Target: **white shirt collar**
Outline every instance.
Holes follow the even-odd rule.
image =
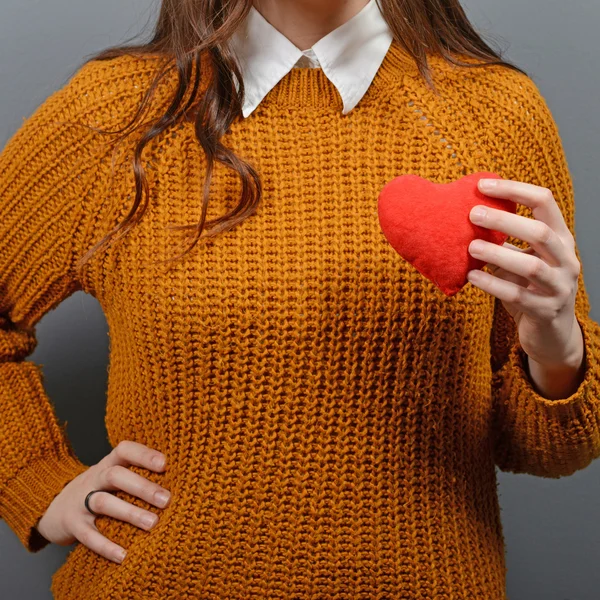
[[[305,66],[320,67],[338,91],[343,101],[343,115],[347,113],[357,105],[369,87],[391,44],[393,36],[375,0],[371,0],[362,10],[349,20],[322,38],[309,49],[302,51],[266,20],[253,5],[245,20],[234,34],[230,42],[241,68],[245,89],[245,100],[242,110],[244,118],[251,114],[273,87],[295,66]]]

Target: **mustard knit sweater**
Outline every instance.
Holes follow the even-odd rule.
[[[78,542],[51,582],[57,600],[313,598],[505,599],[505,559],[495,469],[555,478],[581,470],[600,454],[600,326],[589,317],[589,302],[581,275],[576,313],[585,338],[585,379],[570,398],[550,401],[534,391],[512,319],[498,300],[470,283],[452,298],[443,294],[391,248],[379,227],[376,196],[389,179],[410,172],[440,183],[480,170],[550,188],[574,233],[574,189],[557,128],[548,107],[532,79],[501,66],[462,70],[430,56],[440,98],[426,87],[410,57],[394,41],[368,92],[351,114],[341,115],[341,97],[320,69],[292,69],[251,115],[235,121],[224,142],[258,168],[265,193],[256,213],[231,230],[203,244],[170,266],[152,264],[183,251],[186,239],[165,225],[199,222],[205,159],[190,122],[181,122],[154,140],[142,155],[152,194],[148,211],[130,233],[78,271],[74,261],[126,216],[135,194],[129,139],[117,149],[113,177],[110,168],[115,139],[84,128],[84,124],[115,130],[133,115],[159,61],[129,56],[85,64],[28,118],[0,154],[0,514],[31,553],[48,544],[32,527],[65,484],[88,467],[77,459],[44,389],[40,366],[24,359],[35,349],[35,323],[73,292],[80,289],[98,299],[109,325],[110,353],[106,422],[110,445],[132,439],[165,453],[168,466],[162,474],[129,467],[171,491],[171,504],[162,510],[119,490],[116,495],[161,517],[151,532],[105,515],[95,519],[100,532],[129,551],[122,565],[111,562]],[[236,173],[218,163],[212,183],[208,219],[218,217],[236,205],[242,187]],[[161,114],[177,77],[163,80],[150,112]],[[518,204],[518,213],[531,217],[526,206]]]

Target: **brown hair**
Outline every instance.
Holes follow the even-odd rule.
[[[221,143],[221,138],[241,111],[244,98],[244,87],[240,70],[227,42],[253,6],[252,0],[162,0],[160,11],[152,39],[144,44],[114,46],[91,56],[83,64],[95,60],[108,60],[125,55],[141,56],[156,55],[164,59],[132,120],[124,127],[115,131],[97,130],[104,134],[121,134],[119,141],[127,137],[129,128],[142,129],[143,133],[136,144],[132,160],[136,186],[135,202],[126,218],[79,259],[79,267],[86,263],[94,252],[125,234],[141,218],[147,206],[149,193],[141,158],[144,147],[155,137],[182,118],[189,118],[192,105],[202,84],[204,89],[195,115],[195,134],[206,155],[207,164],[201,215],[199,224],[169,226],[173,229],[193,229],[196,235],[186,253],[195,246],[204,231],[210,237],[232,228],[255,212],[262,195],[261,182],[257,170]],[[395,40],[412,56],[427,85],[437,94],[427,59],[427,54],[438,54],[450,63],[467,68],[502,65],[525,74],[523,70],[507,62],[480,37],[467,18],[458,0],[376,0]],[[240,201],[230,212],[206,223],[210,186],[215,159],[235,170],[241,178],[242,190]],[[138,123],[146,105],[163,77],[175,69],[179,80],[165,113],[153,121]],[[208,82],[201,82],[200,55],[207,63],[211,76]],[[484,61],[480,63],[461,62],[452,54],[460,54]],[[138,210],[144,191],[147,201]],[[235,86],[234,75],[239,83],[239,94]]]

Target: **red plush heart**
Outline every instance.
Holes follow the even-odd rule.
[[[391,245],[400,255],[448,296],[454,295],[468,282],[467,274],[470,270],[483,268],[487,263],[472,256],[467,249],[470,243],[476,237],[502,246],[508,236],[504,233],[476,225],[470,221],[469,214],[474,205],[485,205],[516,214],[516,203],[511,200],[490,197],[480,192],[476,184],[481,178],[502,179],[497,174],[489,172],[478,172],[464,177],[454,182],[437,184],[413,174],[398,176],[386,184],[380,192],[378,200],[378,213],[380,225],[385,236]]]

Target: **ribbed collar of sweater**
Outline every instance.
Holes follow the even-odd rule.
[[[393,39],[392,33],[375,0],[370,0],[358,13],[320,39],[310,48],[303,51],[275,27],[253,6],[233,36],[230,42],[241,68],[245,91],[245,95],[242,113],[244,117],[249,116],[269,92],[292,68],[320,68],[337,89],[343,101],[343,115],[351,111],[360,101],[369,87]],[[236,87],[240,89],[236,79]]]

